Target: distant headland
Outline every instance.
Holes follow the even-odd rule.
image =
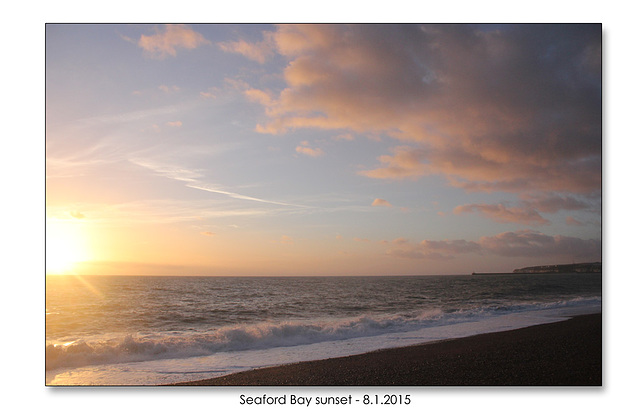
[[[533,266],[515,269],[510,273],[497,273],[500,274],[539,274],[562,273],[602,273],[602,262],[592,262],[590,263],[580,263],[553,265]],[[479,273],[473,272],[472,275],[495,275],[495,273]]]

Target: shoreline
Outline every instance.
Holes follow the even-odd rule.
[[[602,386],[602,313],[571,317],[567,320],[500,332],[483,334],[404,347],[379,350],[358,355],[295,363],[246,371],[209,379],[177,383],[171,386],[426,386]]]

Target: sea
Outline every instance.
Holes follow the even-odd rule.
[[[210,378],[262,367],[358,354],[381,349],[406,346],[565,320],[576,315],[601,312],[602,299],[602,274],[513,274],[446,276],[258,277],[76,276],[46,276],[46,385],[113,385],[126,386],[159,385]]]

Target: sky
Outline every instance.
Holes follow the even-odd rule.
[[[281,25],[47,24],[46,29],[46,259],[48,273],[178,275],[414,275],[506,272],[525,266],[602,260],[602,29],[600,25],[432,25]]]

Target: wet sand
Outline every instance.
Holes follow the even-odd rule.
[[[206,386],[222,385],[229,386],[598,386],[602,385],[602,318],[600,313],[572,318],[566,321],[495,333],[485,334],[421,345],[383,350],[358,355],[265,368],[205,380],[183,383],[175,385]]]

